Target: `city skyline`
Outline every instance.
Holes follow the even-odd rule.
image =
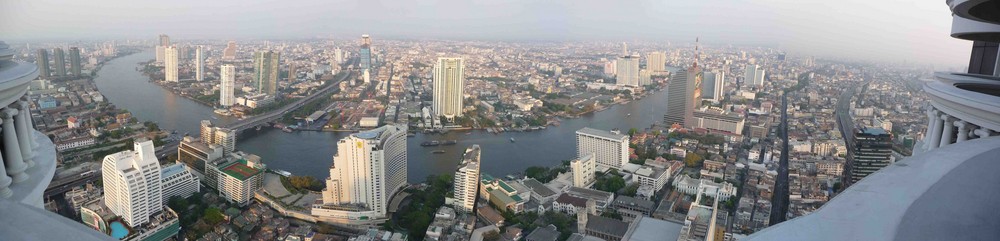
[[[706,44],[762,46],[777,46],[795,53],[822,57],[936,64],[938,69],[965,66],[965,52],[971,43],[947,37],[951,19],[939,2],[929,1],[900,4],[852,0],[859,4],[785,0],[721,2],[714,1],[682,2],[642,1],[631,4],[609,4],[599,1],[564,3],[539,3],[524,1],[491,4],[482,2],[424,1],[388,3],[350,2],[310,2],[283,6],[288,11],[273,11],[267,16],[252,14],[274,8],[262,2],[243,4],[241,8],[226,8],[233,3],[191,1],[152,3],[136,10],[126,4],[113,8],[55,0],[45,0],[34,5],[17,2],[0,2],[0,15],[7,24],[0,27],[0,39],[12,40],[138,38],[163,33],[187,39],[303,38],[326,37],[350,38],[369,33],[388,39],[411,38],[422,39],[552,41],[608,40],[649,41],[680,43],[701,36]],[[25,17],[23,13],[39,11],[45,5],[44,11],[62,12],[66,17],[94,20],[68,22]],[[639,28],[620,25],[621,21],[662,23]],[[432,14],[443,4],[458,10],[446,16]],[[182,11],[189,16],[182,19],[174,18],[174,11]],[[858,19],[875,22],[864,25],[854,24]],[[356,21],[360,16],[381,21]],[[308,22],[298,16],[312,15]],[[227,12],[212,11],[220,8],[231,9]],[[22,23],[31,18],[31,25]],[[391,11],[376,11],[385,7]],[[419,30],[408,26],[422,26]]]

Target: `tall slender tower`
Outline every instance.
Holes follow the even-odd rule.
[[[278,70],[279,65],[280,53],[272,51],[255,52],[254,61],[254,68],[255,72],[254,77],[254,82],[259,92],[273,96],[276,94],[279,69]]]
[[[160,42],[159,46],[161,46],[165,47],[170,46],[170,38],[169,36],[165,34],[161,34],[160,36],[159,34],[159,42]]]
[[[230,64],[226,64],[221,66],[221,71],[220,75],[221,79],[220,88],[220,105],[224,107],[228,107],[235,104],[234,90],[235,86],[235,67]]]
[[[55,75],[58,76],[65,76],[67,75],[66,71],[65,58],[65,54],[62,48],[54,48],[53,52],[55,59]]]
[[[164,67],[165,81],[174,82],[178,82],[178,52],[176,47],[172,46],[167,46],[164,50],[165,60],[164,58],[165,65]]]
[[[666,113],[664,116],[664,124],[668,125],[679,124],[686,128],[692,128],[695,124],[695,120],[693,114],[696,109],[700,108],[702,95],[701,93],[702,85],[703,73],[701,69],[698,65],[699,53],[696,39],[696,48],[695,59],[691,67],[684,71],[678,71],[670,80],[668,86],[668,100]]]
[[[436,116],[444,116],[448,118],[452,118],[458,116],[462,116],[463,103],[464,99],[464,64],[462,58],[439,58],[434,67],[433,86],[433,109]]]
[[[205,60],[204,50],[203,46],[197,46],[196,48],[195,57],[196,73],[195,80],[200,81],[204,80],[204,76]]]
[[[480,182],[480,164],[481,150],[479,145],[473,145],[466,150],[455,174],[454,179],[454,188],[453,193],[455,200],[457,210],[463,212],[470,213],[474,211]]]
[[[69,51],[70,53],[70,61],[71,71],[73,76],[80,76],[82,75],[81,70],[81,64],[80,49],[77,47],[70,47]]]
[[[366,35],[362,35],[359,52],[360,58],[360,68],[363,70],[367,69],[371,69],[373,65],[373,59],[371,47],[372,42],[369,35],[365,34]]]
[[[39,78],[46,78],[51,76],[49,65],[49,61],[48,54],[47,50],[43,49],[37,49],[36,60],[37,66],[39,70]]]

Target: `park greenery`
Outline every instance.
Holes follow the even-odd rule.
[[[609,172],[605,173],[598,172],[596,180],[592,188],[599,190],[609,192],[616,192],[626,186],[626,183],[621,174],[617,170],[613,169]]]
[[[309,191],[313,191],[318,192],[325,188],[325,184],[321,181],[311,176],[290,176],[288,177],[281,177],[281,181],[285,188],[294,193],[305,193]]]
[[[421,188],[410,188],[403,191],[409,194],[408,201],[404,201],[392,219],[383,224],[383,228],[396,231],[407,231],[411,240],[424,240],[425,232],[428,227],[433,220],[435,212],[444,204],[445,198],[448,193],[451,189],[452,181],[452,175],[432,175],[427,177],[426,185]]]

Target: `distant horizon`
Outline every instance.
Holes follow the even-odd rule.
[[[153,39],[162,32],[178,39],[254,39],[265,40],[331,38],[352,39],[364,33],[371,34],[376,39],[478,41],[576,42],[597,41],[658,41],[685,44],[699,37],[707,44],[780,48],[790,53],[827,58],[867,60],[874,62],[905,62],[934,65],[937,69],[963,67],[967,65],[971,42],[950,37],[951,17],[946,3],[931,1],[922,2],[847,0],[834,2],[813,0],[736,0],[607,2],[595,0],[541,2],[526,0],[498,2],[479,0],[353,1],[348,0],[279,2],[267,0],[227,1],[208,1],[186,0],[138,3],[122,0],[108,0],[98,4],[65,0],[37,0],[33,1],[1,1],[0,7],[0,40],[10,41],[49,40],[61,41],[115,39]]]

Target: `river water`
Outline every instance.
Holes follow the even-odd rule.
[[[479,144],[482,149],[482,171],[495,176],[500,176],[521,171],[530,166],[552,166],[575,157],[575,131],[584,127],[603,129],[621,128],[624,132],[630,128],[646,128],[661,120],[666,108],[666,91],[659,91],[640,100],[614,106],[603,111],[586,115],[579,118],[563,120],[560,126],[551,126],[544,130],[529,132],[511,132],[496,134],[476,130],[461,132],[453,131],[446,134],[419,134],[408,139],[408,180],[412,183],[424,181],[426,176],[453,173],[465,148],[473,144]],[[118,58],[106,63],[95,80],[101,93],[111,102],[130,111],[141,121],[156,121],[161,128],[197,134],[201,120],[210,119],[219,125],[236,120],[216,115],[211,108],[174,94],[150,82],[137,69],[139,63],[155,58],[151,50],[139,53]],[[249,130],[241,134],[236,149],[261,156],[268,168],[285,170],[297,175],[308,175],[323,179],[329,176],[329,168],[336,150],[336,141],[351,133],[341,132],[301,132],[287,133],[274,129],[266,128],[260,131]],[[418,144],[431,140],[458,140],[458,144],[450,146],[423,147]],[[444,150],[444,154],[432,154],[432,150]]]

